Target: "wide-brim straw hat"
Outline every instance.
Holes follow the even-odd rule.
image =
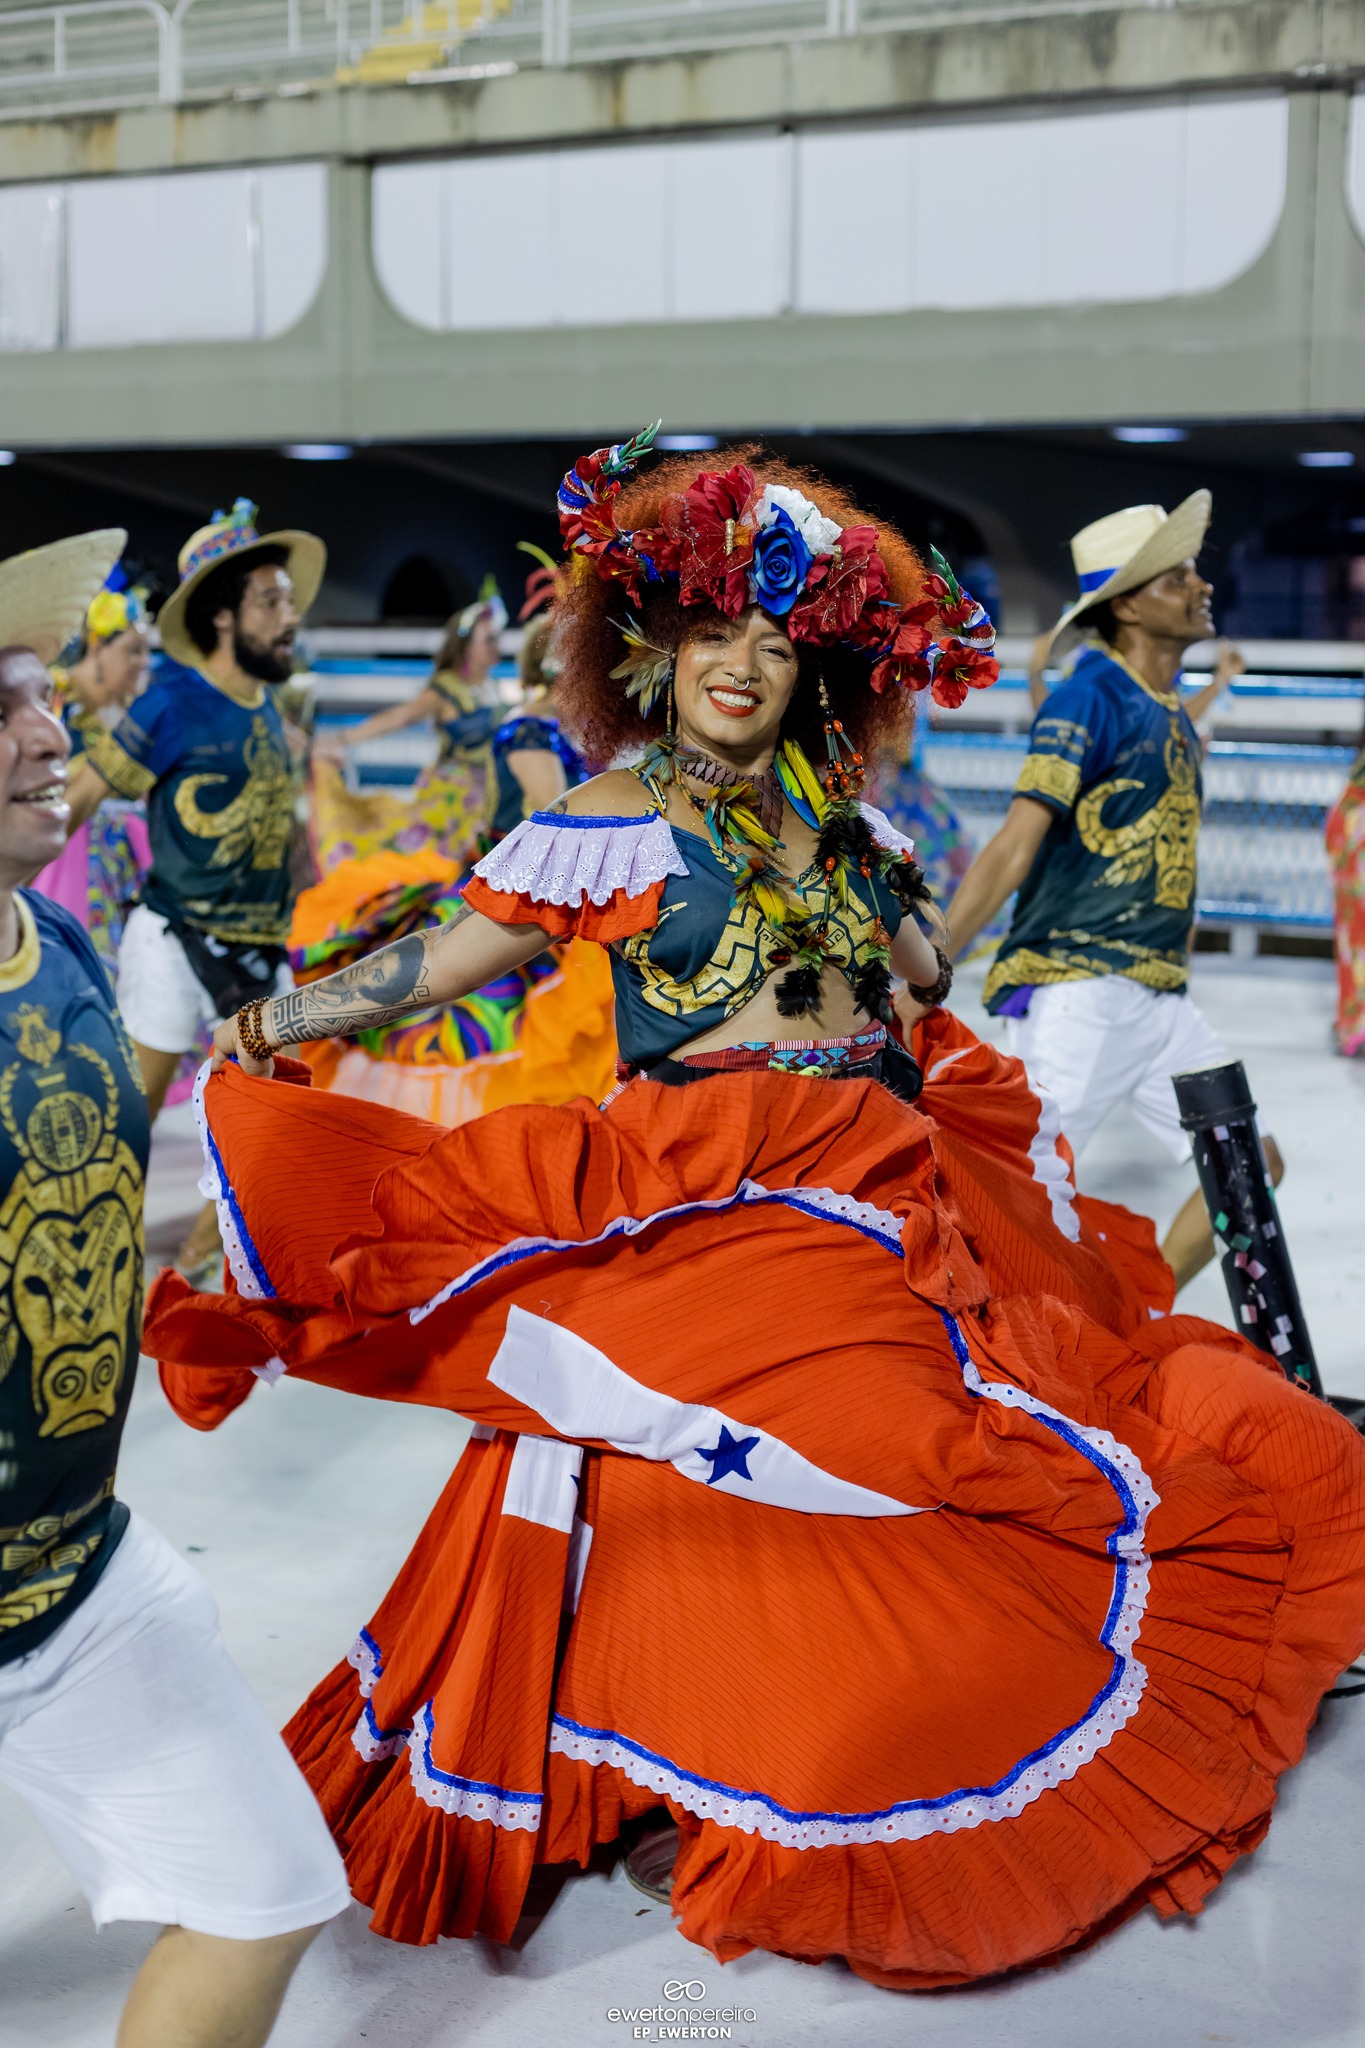
[[[189,598],[202,581],[225,561],[240,553],[272,546],[285,548],[296,610],[301,617],[311,607],[323,580],[327,558],[326,546],[318,536],[300,530],[282,529],[260,534],[255,525],[257,507],[247,499],[237,499],[230,513],[215,512],[213,519],[190,536],[179,554],[180,583],[163,605],[157,619],[162,648],[177,661],[195,668],[207,657],[186,631],[185,612]]]
[[[1071,540],[1071,551],[1080,586],[1081,595],[1064,611],[1049,637],[1054,641],[1067,627],[1079,622],[1092,607],[1135,589],[1200,553],[1212,513],[1211,491],[1200,488],[1168,514],[1163,507],[1153,504],[1131,507],[1106,516],[1081,529]]]
[[[65,538],[0,562],[0,647],[22,647],[33,651],[44,664],[51,664],[81,631],[87,609],[127,545],[127,532],[122,529],[101,529]]]

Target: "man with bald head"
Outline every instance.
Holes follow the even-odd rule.
[[[142,1299],[142,1202],[150,1135],[142,1073],[89,937],[69,913],[25,885],[60,852],[67,834],[69,737],[55,712],[48,668],[121,551],[124,534],[83,535],[0,565],[0,1779],[29,1804],[86,1895],[95,1919],[166,1923],[133,1984],[117,2038],[121,2048],[257,2048],[266,2040],[294,1968],[319,1926],[349,1902],[343,1867],[307,1785],[223,1646],[208,1588],[156,1531],[115,1497],[115,1466],[138,1360]]]

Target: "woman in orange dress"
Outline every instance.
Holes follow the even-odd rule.
[[[407,1941],[513,1931],[534,1861],[580,1861],[662,1809],[680,1832],[671,1898],[683,1932],[723,1961],[758,1946],[904,1988],[948,1987],[1065,1953],[1141,1907],[1192,1912],[1267,1829],[1279,1774],[1298,1758],[1320,1697],[1365,1641],[1365,1444],[1229,1331],[1170,1313],[1172,1284],[1145,1223],[1076,1195],[1052,1105],[940,1006],[950,974],[922,930],[923,886],[905,841],[857,794],[861,761],[899,735],[909,690],[929,684],[947,705],[993,678],[989,622],[954,582],[820,481],[740,450],[700,477],[676,461],[637,478],[638,442],[581,459],[561,489],[561,524],[576,570],[560,611],[564,713],[597,759],[644,753],[524,822],[476,869],[461,918],[225,1024],[199,1111],[235,1285],[215,1298],[161,1276],[145,1334],[178,1412],[207,1429],[280,1372],[471,1416],[475,1435],[387,1599],[287,1730],[380,1931]],[[604,1107],[506,1108],[453,1132],[302,1088],[282,1048],[475,987],[569,931],[610,948],[624,1083]]]

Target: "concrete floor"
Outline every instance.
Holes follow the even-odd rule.
[[[720,1969],[613,1873],[571,1877],[531,1938],[516,1952],[477,1942],[403,1951],[370,1935],[358,1909],[330,1927],[303,1965],[274,2038],[276,2048],[532,2048],[609,2048],[634,2036],[609,2010],[658,2003],[670,1979],[704,1983],[707,2002],[751,2010],[729,2037],[757,2048],[878,2048],[911,2040],[928,2048],[1193,2048],[1216,2041],[1246,2048],[1365,2048],[1365,1697],[1327,1705],[1302,1768],[1289,1779],[1268,1844],[1228,1880],[1200,1921],[1163,1927],[1147,1914],[1064,1966],[972,1991],[912,1998],[875,1991],[834,1965],[816,1971],[762,1955]],[[272,1714],[282,1721],[368,1618],[449,1471],[466,1431],[456,1418],[360,1401],[289,1381],[256,1396],[213,1437],[182,1428],[145,1371],[128,1428],[120,1492],[194,1559],[219,1595],[229,1644]],[[1201,964],[1197,995],[1231,1047],[1245,1058],[1266,1117],[1290,1161],[1281,1208],[1328,1387],[1365,1395],[1365,1184],[1365,1072],[1330,1053],[1331,974],[1313,963]],[[95,1935],[79,1894],[25,1809],[0,1788],[0,2048],[110,2048],[120,2002],[152,1930],[123,1924]],[[1082,1184],[1167,1220],[1192,1184],[1134,1124],[1115,1118],[1083,1161]],[[149,1242],[164,1253],[191,1212],[198,1157],[182,1110],[158,1134],[148,1206]],[[1188,1306],[1226,1321],[1227,1302],[1215,1271],[1189,1289]],[[959,1007],[975,1022],[979,975],[967,973]]]

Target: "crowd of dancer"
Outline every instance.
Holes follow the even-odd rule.
[[[1073,1161],[1122,1102],[1182,1161],[1191,1156],[1171,1077],[1229,1059],[1188,993],[1202,754],[1177,682],[1184,650],[1211,633],[1207,496],[1118,512],[1076,535],[1078,660],[1040,703],[1010,812],[975,861],[912,751],[916,701],[952,710],[996,679],[993,624],[952,573],[823,480],[752,450],[656,461],[650,432],[580,458],[558,492],[565,555],[530,579],[514,698],[493,677],[508,613],[490,588],[456,618],[413,700],[319,741],[292,698],[297,630],[326,573],[317,536],[259,529],[245,500],[188,539],[150,658],[144,602],[118,569],[123,533],[83,534],[0,566],[0,1776],[30,1802],[103,1921],[162,1924],[123,2013],[119,2048],[263,2043],[307,1942],[355,1897],[390,1939],[513,1935],[537,1863],[585,1863],[608,1845],[721,1962],[756,1948],[847,1967],[889,1990],[945,1989],[1063,1956],[1141,1909],[1191,1914],[1259,1841],[1324,1694],[1365,1644],[1365,1444],[1280,1362],[1286,1340],[1177,1313],[1175,1291],[1230,1233],[1196,1190],[1170,1230],[1077,1191]],[[474,1431],[393,1586],[279,1736],[226,1656],[203,1583],[114,1488],[139,1345],[185,1423],[209,1431],[280,1374],[464,1415]],[[209,1204],[143,1307],[142,1198],[151,1123],[211,1033],[192,1092]],[[440,752],[404,801],[350,787],[347,749],[430,719]],[[984,992],[1012,1051],[982,1041],[951,1008],[952,959],[1003,929]]]

